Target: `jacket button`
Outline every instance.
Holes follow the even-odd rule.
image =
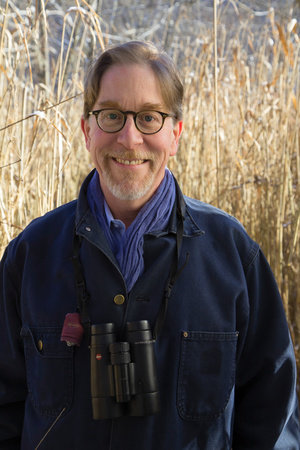
[[[120,305],[124,304],[125,300],[125,297],[121,294],[119,294],[115,296],[113,300],[116,305]]]

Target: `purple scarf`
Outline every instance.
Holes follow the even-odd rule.
[[[154,195],[150,199],[142,208],[135,219],[127,229],[122,221],[113,218],[100,187],[99,176],[96,170],[89,184],[87,192],[87,199],[92,212],[105,232],[106,237],[118,262],[121,271],[124,277],[129,292],[137,280],[144,270],[143,251],[144,234],[151,232],[165,229],[169,221],[176,194],[175,183],[172,175],[170,171],[166,169],[164,178]]]

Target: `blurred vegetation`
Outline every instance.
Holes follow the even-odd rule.
[[[51,209],[76,197],[82,180],[91,167],[80,129],[84,72],[91,59],[109,44],[134,39],[149,39],[166,48],[179,66],[186,88],[184,110],[185,127],[179,151],[170,166],[186,194],[219,206],[239,219],[252,237],[261,245],[275,274],[282,296],[295,346],[298,363],[300,358],[300,296],[299,273],[300,198],[299,183],[300,170],[299,59],[299,2],[288,1],[276,9],[282,2],[255,2],[220,1],[218,11],[218,127],[216,121],[214,77],[214,44],[212,2],[147,0],[142,4],[134,0],[93,1],[41,1],[13,2],[7,0],[1,2],[0,17],[0,219],[1,254],[9,241],[20,232],[29,221]]]

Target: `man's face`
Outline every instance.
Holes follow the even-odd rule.
[[[157,133],[152,135],[144,135],[136,129],[132,115],[129,115],[123,129],[115,133],[106,133],[98,127],[95,116],[91,116],[88,120],[82,120],[82,129],[84,133],[87,148],[90,152],[92,160],[100,176],[100,185],[109,204],[117,199],[137,203],[141,206],[151,197],[163,179],[166,165],[170,156],[175,155],[182,126],[181,121],[174,125],[172,117],[166,118],[163,128]],[[100,91],[93,110],[105,108],[113,108],[125,111],[129,110],[137,112],[144,110],[155,110],[170,113],[164,104],[158,82],[151,68],[143,65],[115,65],[108,69],[102,77]]]

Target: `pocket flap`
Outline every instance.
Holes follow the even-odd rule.
[[[35,327],[23,326],[20,333],[21,336],[24,340],[24,347],[30,347],[38,352],[41,357],[54,358],[61,358],[72,357],[74,351],[73,347],[67,346],[65,342],[60,341],[61,328],[57,327]]]

